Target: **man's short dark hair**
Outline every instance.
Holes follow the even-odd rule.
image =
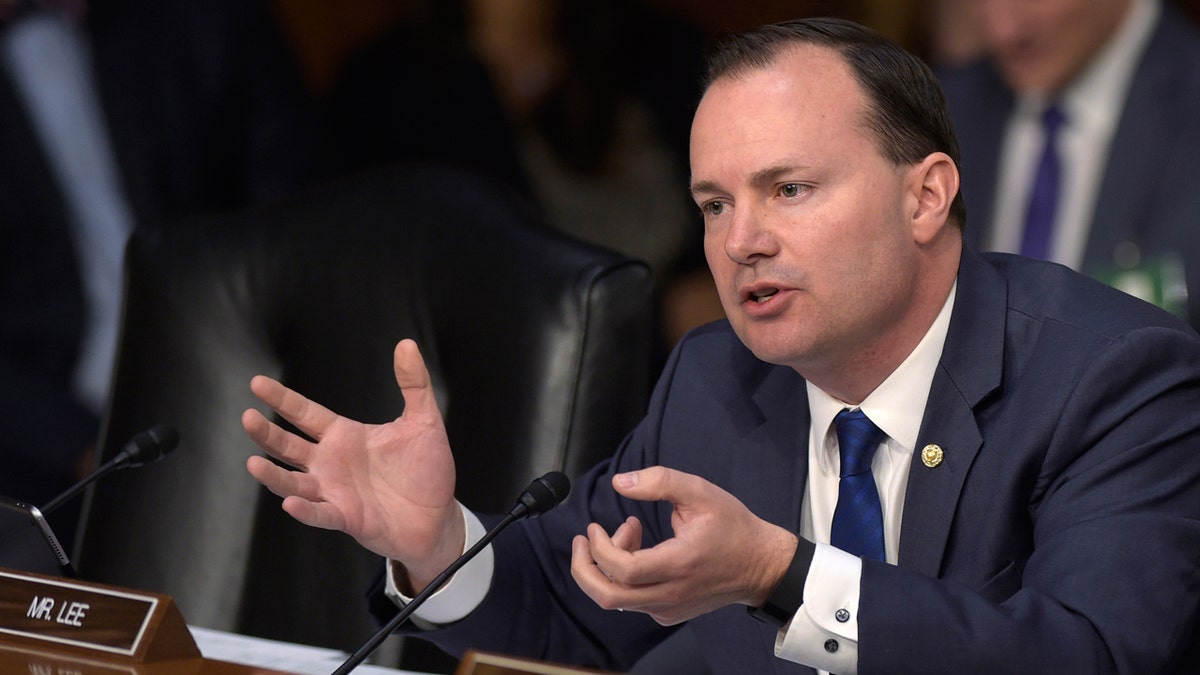
[[[827,47],[842,55],[869,100],[864,124],[876,136],[878,148],[884,157],[898,165],[917,164],[932,152],[944,152],[959,166],[959,150],[944,95],[934,74],[923,61],[869,28],[850,21],[833,18],[807,18],[766,25],[726,37],[708,54],[702,85],[705,90],[721,77],[741,75],[773,65],[779,55],[790,47],[805,44]],[[960,191],[951,205],[950,217],[961,226],[966,222],[965,206]]]

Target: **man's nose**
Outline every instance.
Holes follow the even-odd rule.
[[[1022,10],[1018,5],[1028,0],[979,0],[975,6],[975,16],[980,31],[989,50],[994,52],[1001,51],[1022,39],[1026,21],[1022,16]]]
[[[725,253],[733,260],[741,264],[752,264],[756,259],[774,256],[778,251],[778,244],[763,214],[752,205],[736,207],[725,241]]]

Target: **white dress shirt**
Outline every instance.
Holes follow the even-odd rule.
[[[1097,197],[1112,139],[1118,126],[1136,66],[1150,38],[1161,11],[1159,0],[1134,0],[1127,16],[1112,39],[1057,98],[1066,120],[1058,131],[1057,143],[1062,169],[1062,185],[1050,249],[1050,259],[1076,269],[1082,264]],[[1019,252],[1033,179],[1044,141],[1041,113],[1050,102],[1046,93],[1030,93],[1020,97],[1007,125],[997,178],[998,186],[993,209],[993,229],[987,247],[995,251]]]

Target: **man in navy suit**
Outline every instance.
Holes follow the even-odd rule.
[[[692,626],[707,664],[717,673],[1195,672],[1200,576],[1200,338],[1167,312],[1055,264],[1003,254],[978,255],[964,245],[956,142],[936,79],[920,61],[860,25],[817,18],[763,27],[733,38],[713,55],[691,137],[691,192],[705,218],[705,251],[728,319],[691,332],[673,351],[644,419],[611,458],[581,479],[564,506],[501,536],[416,613],[423,636],[454,652],[475,648],[623,669],[685,621]],[[265,403],[309,436],[292,435],[253,409],[242,417],[247,432],[268,454],[300,470],[287,471],[262,456],[248,459],[248,471],[283,499],[283,509],[306,524],[343,530],[389,561],[385,594],[401,604],[422,588],[498,519],[468,513],[454,500],[454,460],[416,344],[403,340],[395,350],[395,373],[407,406],[396,422],[368,426],[340,416],[269,378],[256,377],[250,387]]]
[[[1060,262],[1188,317],[1194,327],[1200,326],[1200,194],[1194,184],[1200,169],[1200,33],[1170,4],[1155,0],[1044,0],[1040,3],[981,0],[968,4],[976,12],[986,56],[976,62],[939,71],[963,152],[962,190],[972,206],[972,223],[966,232],[967,244],[981,250],[1022,251],[1022,229],[1046,135],[1038,117],[1053,104],[1063,117],[1053,141],[1062,170],[1050,249],[1036,255]]]

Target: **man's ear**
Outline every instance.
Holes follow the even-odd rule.
[[[947,224],[952,204],[959,190],[959,175],[956,165],[949,156],[941,152],[936,152],[929,155],[920,163],[911,167],[909,172],[908,193],[911,207],[909,212],[915,241],[919,244],[929,244]]]

